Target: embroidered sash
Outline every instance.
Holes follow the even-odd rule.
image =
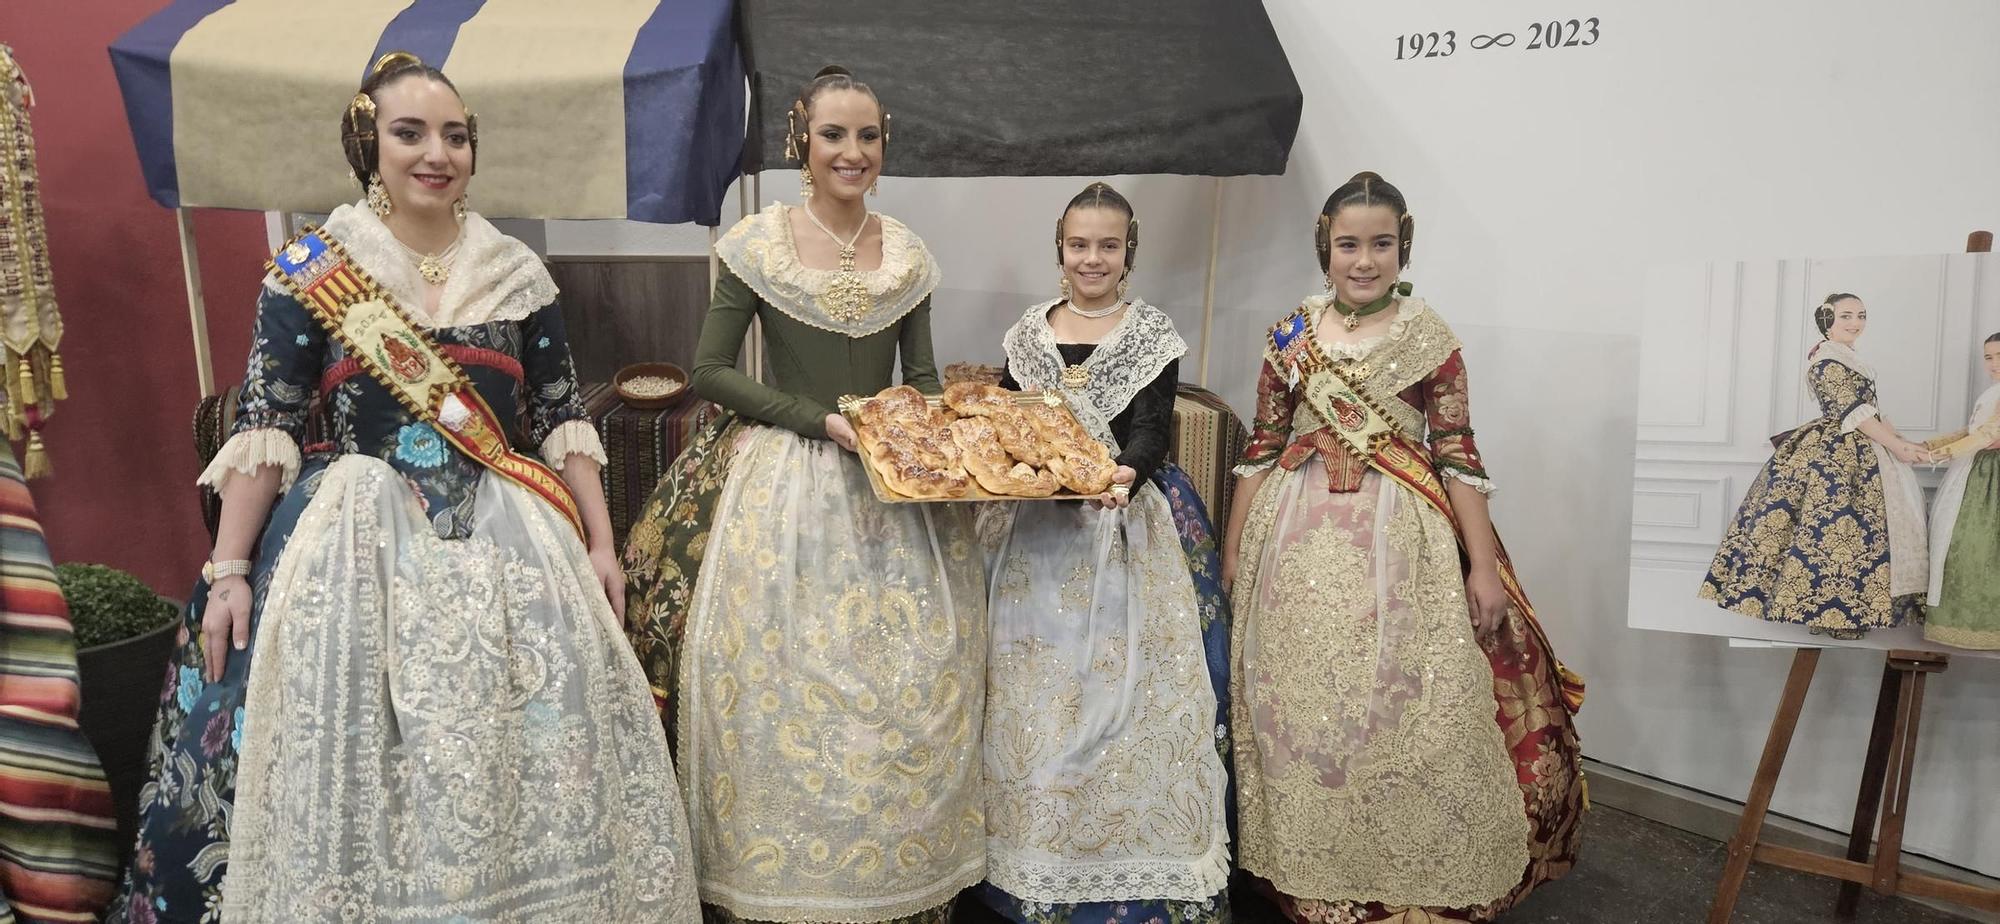
[[[1326,357],[1312,337],[1303,308],[1288,317],[1270,332],[1271,346],[1279,356],[1297,346],[1300,395],[1349,451],[1385,476],[1398,481],[1444,516],[1459,537],[1462,556],[1465,550],[1464,529],[1455,514],[1428,448],[1398,428],[1382,404]],[[1498,568],[1504,589],[1527,628],[1550,655],[1565,708],[1573,714],[1580,709],[1584,698],[1584,680],[1557,660],[1496,531],[1495,540]]]
[[[349,259],[342,246],[322,229],[309,228],[275,254],[266,265],[372,378],[388,390],[410,413],[434,427],[449,443],[497,474],[524,487],[553,505],[584,539],[581,512],[567,484],[548,466],[511,449],[504,426],[455,361],[408,317],[392,296]]]

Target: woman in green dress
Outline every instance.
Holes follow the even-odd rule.
[[[889,120],[871,91],[840,68],[827,68],[804,89],[789,114],[788,151],[802,157],[802,205],[776,204],[739,222],[716,245],[723,267],[702,332],[691,386],[726,410],[676,462],[633,529],[625,559],[631,583],[628,627],[676,737],[704,901],[721,921],[944,921],[953,896],[985,875],[978,744],[985,656],[983,567],[966,505],[886,504],[875,498],[854,450],[856,434],[835,408],[841,395],[870,395],[888,386],[899,358],[903,382],[926,392],[939,389],[932,353],[929,298],[940,272],[922,242],[902,224],[865,208],[889,138]],[[768,385],[736,371],[739,347],[754,317],[761,320],[770,362]]]
[[[1935,498],[1930,527],[1930,580],[1925,634],[1929,640],[1970,649],[2000,649],[2000,564],[2000,332],[1986,338],[1982,350],[1986,370],[1995,383],[1977,398],[1967,429],[1929,441],[1928,445],[1951,462]]]

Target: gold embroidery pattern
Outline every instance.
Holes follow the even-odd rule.
[[[1246,527],[1232,635],[1232,723],[1251,730],[1234,751],[1238,776],[1242,865],[1289,895],[1310,899],[1440,907],[1470,907],[1493,902],[1514,890],[1528,861],[1529,828],[1521,792],[1495,713],[1493,669],[1472,635],[1453,530],[1443,516],[1371,470],[1356,493],[1328,493],[1324,468],[1314,460],[1267,483],[1258,493]]]
[[[1891,529],[1881,457],[1870,438],[1846,425],[1856,409],[1876,404],[1874,381],[1843,362],[1821,357],[1809,370],[1809,381],[1820,404],[1823,416],[1793,432],[1777,449],[1749,489],[1698,593],[1703,598],[1743,615],[1822,628],[1848,630],[1898,625],[1914,610],[1918,595],[1898,596],[1892,587]],[[1928,580],[1927,562],[1893,562],[1893,566],[1916,568]]]
[[[848,921],[893,918],[939,906],[985,875],[977,726],[983,703],[986,597],[968,509],[958,505],[884,505],[874,500],[856,459],[830,444],[758,424],[743,429],[698,575],[680,667],[679,751],[705,898],[741,918],[777,921]]]
[[[1214,744],[1216,703],[1202,645],[1196,591],[1165,494],[1150,482],[1142,485],[1124,514],[1109,514],[1072,504],[1017,507],[1012,531],[1001,554],[1000,581],[993,605],[984,752],[988,810],[989,882],[1024,901],[1070,903],[1152,898],[1200,902],[1227,884],[1226,774]]]
[[[651,713],[646,685],[576,539],[554,511],[520,487],[493,477],[483,482],[480,509],[488,524],[463,541],[437,539],[393,468],[369,456],[346,456],[330,465],[275,571],[247,693],[241,772],[222,913],[227,920],[373,920],[410,919],[692,921],[698,914],[687,834],[664,737]]]

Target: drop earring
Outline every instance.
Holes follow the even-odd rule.
[[[380,218],[387,218],[393,212],[393,204],[378,173],[371,172],[367,186],[366,195],[366,201],[371,210]]]
[[[869,196],[875,196],[879,195],[879,175],[876,180],[872,181],[869,190]]]
[[[800,169],[800,195],[802,200],[810,199],[814,191],[814,181],[809,167],[802,165]]]
[[[1121,301],[1126,299],[1129,291],[1129,275],[1120,279],[1117,288],[1117,292]]]
[[[463,225],[466,219],[468,208],[469,193],[460,195],[462,196],[454,202],[453,207],[454,217],[458,224]]]
[[[1066,274],[1060,279],[1059,286],[1059,290],[1064,301],[1068,301],[1072,295],[1072,286],[1070,280]]]

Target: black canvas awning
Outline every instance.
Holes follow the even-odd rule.
[[[840,64],[873,87],[895,119],[884,172],[904,176],[980,176],[1162,174],[1222,176],[1283,173],[1300,117],[1303,96],[1264,8],[1258,0],[1106,0],[1088,5],[1065,0],[1012,0],[984,5],[925,0],[739,0],[739,30],[753,88],[744,166],[750,171],[793,166],[784,157],[785,113],[801,86],[826,64]]]

